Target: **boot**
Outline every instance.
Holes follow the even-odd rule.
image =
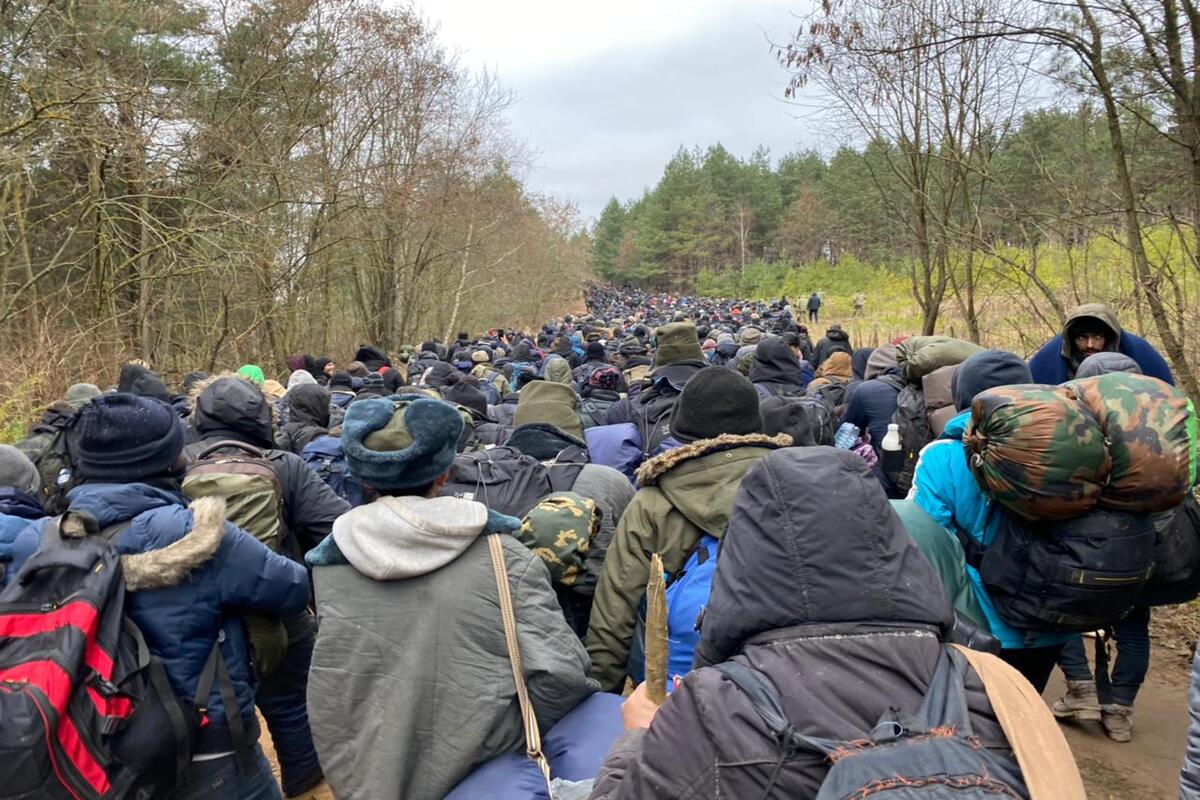
[[[1108,736],[1114,741],[1123,743],[1131,741],[1133,707],[1117,704],[1105,704],[1102,708],[1102,723]]]
[[[1053,714],[1059,719],[1072,719],[1090,721],[1101,721],[1101,712],[1095,682],[1090,681],[1067,681],[1067,693],[1053,704],[1051,708]]]

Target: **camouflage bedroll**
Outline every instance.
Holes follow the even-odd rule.
[[[1110,476],[1099,497],[1100,506],[1131,512],[1158,512],[1175,508],[1182,502],[1197,476],[1197,418],[1193,403],[1183,391],[1153,377],[1126,373],[1112,373],[1067,383],[1066,388],[1099,419],[1113,463]]]
[[[897,347],[897,361],[903,376],[910,383],[920,383],[923,378],[939,368],[960,364],[972,355],[985,349],[974,343],[945,336],[918,336],[907,339]]]
[[[1094,414],[1065,387],[1023,385],[996,388],[979,394],[972,403],[972,414],[963,438],[972,472],[983,491],[1016,516],[1028,521],[1055,521],[1078,517],[1096,506],[1113,465],[1100,423]]]

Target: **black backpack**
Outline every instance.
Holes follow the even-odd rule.
[[[1186,603],[1200,596],[1200,507],[1193,493],[1189,493],[1183,504],[1173,511],[1153,515],[1156,534],[1153,571],[1139,599],[1138,605],[1156,606]]]
[[[111,540],[129,524],[99,530],[93,517],[71,513],[46,524],[40,548],[0,596],[0,753],[0,795],[25,798],[144,798],[170,796],[191,763],[192,750],[211,688],[217,679],[235,741],[246,741],[237,704],[217,639],[199,681],[195,702],[181,701],[172,690],[160,660],[151,654],[139,629],[124,613],[125,588],[121,560]]]
[[[586,458],[565,458],[544,463],[509,446],[501,446],[486,450],[461,454],[456,457],[446,486],[438,493],[442,496],[452,496],[479,502],[499,513],[522,518],[544,498],[554,492],[570,490],[586,462]]]
[[[786,433],[792,436],[794,446],[833,446],[836,434],[836,419],[832,408],[820,397],[792,395],[775,395],[761,400],[760,407],[768,434]]]
[[[641,442],[643,458],[649,458],[657,454],[663,443],[671,436],[670,429],[671,415],[680,395],[676,392],[659,389],[648,389],[649,395],[635,405],[633,416]]]
[[[843,800],[869,796],[922,797],[973,800],[1028,796],[1024,781],[1016,761],[980,745],[974,736],[964,684],[967,667],[964,656],[945,646],[921,704],[915,714],[907,715],[894,708],[885,713],[867,740],[840,741],[799,734],[785,714],[778,689],[764,672],[732,660],[714,666],[746,695],[765,724],[778,753],[776,763],[764,762],[766,786],[761,798],[769,799],[789,761],[814,753],[832,764],[814,800]]]
[[[929,423],[923,390],[919,385],[906,383],[897,395],[897,408],[892,418],[892,422],[898,424],[903,460],[900,467],[895,473],[888,472],[887,476],[893,483],[901,496],[907,494],[912,485],[917,462],[922,449],[934,439],[933,431]]]
[[[994,540],[986,549],[959,530],[968,563],[977,569],[1001,618],[1016,628],[1048,632],[1084,632],[1099,629],[1122,618],[1139,600],[1153,570],[1156,531],[1151,516],[1098,508],[1076,518],[1058,522],[1025,523],[998,509],[1003,517]]]

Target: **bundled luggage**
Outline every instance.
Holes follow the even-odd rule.
[[[1095,506],[1112,469],[1112,460],[1098,419],[1066,388],[1026,385],[994,388],[976,396],[972,404],[972,417],[963,436],[971,470],[982,489],[1009,512],[1026,521],[1063,520],[1081,515]]]
[[[491,449],[460,454],[456,458],[447,484],[440,492],[440,496],[453,496],[482,503],[495,512],[522,518],[544,498],[557,491],[569,491],[587,461],[586,456],[579,455],[572,460],[556,463],[552,469],[542,462],[510,446],[500,446]]]
[[[906,381],[919,385],[923,378],[939,368],[960,364],[971,356],[984,350],[980,345],[946,336],[919,336],[909,338],[897,346],[897,362]]]
[[[1098,420],[1112,458],[1111,474],[1099,497],[1099,504],[1105,507],[1129,511],[1156,512],[1172,509],[1180,504],[1197,479],[1197,419],[1193,403],[1182,390],[1150,376],[1118,372],[1070,382],[1066,386]]]

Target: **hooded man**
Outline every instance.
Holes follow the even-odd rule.
[[[842,352],[852,356],[853,350],[848,335],[840,326],[835,324],[828,328],[825,336],[817,342],[814,351],[814,367],[819,368],[826,359],[834,352]]]
[[[521,521],[491,512],[480,503],[436,494],[447,482],[463,424],[461,415],[447,403],[418,395],[358,401],[348,409],[342,443],[352,472],[375,489],[380,497],[343,515],[324,544],[309,555],[321,623],[309,685],[315,738],[331,788],[340,798],[442,797],[476,766],[502,754],[523,751],[525,737],[506,645],[489,538],[494,533],[508,574],[522,665],[530,701],[544,731],[597,688],[586,676],[589,664],[585,651],[564,620],[544,562],[512,536]]]
[[[781,336],[769,336],[758,344],[755,351],[755,358],[748,377],[761,399],[778,395],[798,395],[803,393],[812,375],[804,372],[802,362],[797,358],[792,349]]]
[[[19,449],[10,445],[0,445],[0,590],[10,583],[17,572],[11,565],[23,563],[39,547],[36,529],[31,527],[29,523],[47,516],[38,497],[41,486],[41,480],[36,467]]]
[[[955,407],[960,413],[948,422],[942,436],[923,449],[916,466],[910,497],[939,524],[950,530],[961,531],[985,549],[993,542],[1002,523],[1002,514],[982,490],[969,469],[967,451],[961,441],[971,417],[970,404],[979,393],[995,387],[1031,383],[1028,365],[1013,353],[997,350],[986,350],[974,354],[959,366],[953,377],[952,390]],[[992,633],[1002,644],[1001,656],[1025,676],[1039,693],[1043,690],[1064,643],[1071,638],[1069,634],[1050,634],[1016,629],[1004,621],[996,609],[977,569],[968,565],[967,571]]]
[[[828,447],[788,448],[765,454],[742,478],[732,506],[704,615],[693,667],[662,706],[644,716],[637,713],[642,687],[625,703],[626,734],[614,745],[593,787],[594,800],[639,800],[643,798],[816,798],[834,760],[822,752],[785,745],[771,733],[749,696],[721,670],[728,665],[757,671],[775,688],[786,723],[799,734],[838,741],[869,741],[889,711],[906,720],[917,711],[942,667],[954,668],[951,679],[962,688],[948,697],[958,705],[991,778],[1023,791],[1022,776],[978,675],[942,645],[953,624],[953,612],[936,573],[920,553],[859,457]],[[839,545],[830,547],[830,533],[836,532]]]
[[[649,574],[649,553],[660,553],[665,570],[673,574],[681,568],[703,533],[720,539],[724,532],[733,498],[742,475],[772,449],[790,444],[790,436],[769,437],[762,433],[763,423],[754,386],[735,372],[722,369],[704,369],[684,387],[670,420],[670,435],[683,445],[645,462],[637,472],[640,489],[623,514],[607,556],[596,593],[587,639],[593,673],[605,691],[619,691],[625,680],[638,611]]]
[[[1048,341],[1028,360],[1033,383],[1058,384],[1074,378],[1082,361],[1088,357],[1103,352],[1119,352],[1134,360],[1143,373],[1174,385],[1172,373],[1164,358],[1145,339],[1123,330],[1115,313],[1103,303],[1092,303],[1076,307],[1069,313],[1061,334]]]
[[[167,403],[171,403],[172,397],[164,382],[158,375],[147,367],[141,364],[131,362],[124,365],[121,371],[116,391],[155,399]]]
[[[209,696],[197,700],[208,709],[192,750],[193,758],[172,797],[190,800],[214,797],[217,786],[224,796],[280,798],[279,789],[258,743],[259,727],[254,709],[257,681],[241,616],[247,610],[278,616],[304,611],[310,586],[303,566],[275,553],[246,532],[225,521],[222,501],[199,499],[189,509],[180,491],[184,429],[178,415],[167,404],[148,398],[118,392],[95,399],[79,411],[72,451],[79,484],[69,492],[69,514],[89,515],[102,530],[109,528],[122,563],[125,586],[125,612],[142,632],[150,654],[160,660],[174,694],[191,704],[211,653],[218,651],[228,678],[213,682]],[[39,525],[42,540],[59,534]]]
[[[328,434],[330,419],[330,396],[328,391],[319,385],[311,384],[302,384],[288,391],[284,398],[288,408],[288,420],[274,440],[278,449],[292,452],[298,455],[302,454],[304,447],[316,438]]]
[[[854,424],[863,433],[869,434],[870,442],[877,455],[881,455],[882,441],[897,409],[897,398],[904,385],[897,363],[897,348],[891,344],[878,347],[872,352],[864,371],[865,380],[848,393],[847,406],[842,421]],[[901,499],[893,483],[877,464],[873,471],[890,499]]]
[[[283,551],[298,562],[330,533],[334,520],[350,507],[294,452],[275,449],[270,404],[256,386],[238,377],[219,377],[199,387],[192,424],[201,441],[186,448],[191,458],[219,441],[234,440],[260,449],[274,470],[281,489],[281,519],[285,533]],[[256,698],[272,736],[281,770],[284,790],[288,796],[300,795],[321,781],[322,775],[310,734],[305,692],[316,625],[311,615],[304,610],[283,619],[290,642],[280,664],[263,682]],[[325,392],[320,386],[303,387],[306,392]]]

